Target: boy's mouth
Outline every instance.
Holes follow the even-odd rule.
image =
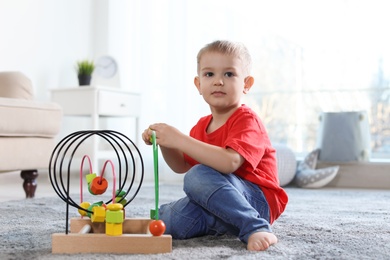
[[[221,91],[213,91],[211,94],[214,96],[221,96],[227,94]]]

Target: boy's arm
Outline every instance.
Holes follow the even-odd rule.
[[[208,166],[222,173],[228,174],[234,172],[243,164],[245,160],[239,153],[234,150],[230,148],[225,148],[208,144],[200,141],[189,136],[184,136],[184,141],[181,142],[180,147],[182,151],[195,160],[200,163]]]
[[[160,147],[162,154],[165,161],[172,170],[177,173],[184,173],[188,171],[191,167],[184,159],[184,157],[183,153],[179,150],[173,148],[169,148],[161,146]]]
[[[172,170],[177,173],[184,173],[188,171],[191,167],[184,159],[184,155],[183,152],[178,149],[174,148],[166,147],[168,146],[161,145],[161,132],[159,138],[158,138],[156,133],[157,143],[160,147],[161,152],[165,161]],[[150,126],[149,128],[144,130],[142,134],[142,138],[146,145],[151,145],[153,144],[149,141],[152,135],[152,131]],[[172,131],[173,130],[177,130],[172,127],[167,128],[172,130],[167,133],[175,134],[176,135],[181,132],[177,131]],[[160,124],[158,125],[166,126],[165,129],[168,125],[164,124]],[[166,131],[163,132],[166,133]]]
[[[166,124],[158,123],[160,124],[154,124],[144,131],[143,136],[145,143],[150,144],[149,139],[152,133],[152,128],[156,133],[157,144],[160,146],[164,159],[172,170],[179,173],[184,173],[190,169],[190,165],[187,164],[184,159],[184,153],[198,162],[208,166],[222,173],[228,174],[236,171],[244,162],[244,158],[239,153],[232,149],[211,145],[200,141],[182,133],[173,127]]]

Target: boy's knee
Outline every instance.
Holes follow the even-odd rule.
[[[209,187],[210,185],[214,185],[215,182],[211,179],[215,178],[215,174],[221,174],[212,168],[201,164],[199,164],[194,166],[185,174],[183,188],[187,195],[192,193],[196,194],[196,193],[204,191],[206,187]]]
[[[213,169],[207,166],[200,164],[198,164],[194,166],[185,174],[184,179],[184,185],[189,184],[195,184],[199,182],[202,182],[207,179],[210,174],[211,171],[215,171]]]
[[[185,191],[187,191],[191,190],[195,187],[199,186],[200,185],[199,182],[202,178],[199,176],[202,174],[203,170],[202,171],[203,165],[199,164],[194,166],[185,174],[184,179],[184,185],[183,187]]]

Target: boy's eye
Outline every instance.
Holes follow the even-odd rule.
[[[205,73],[206,78],[207,77],[210,77],[214,75],[212,72],[209,72]]]
[[[231,72],[227,72],[226,71],[225,76],[230,77],[234,76],[235,75]]]

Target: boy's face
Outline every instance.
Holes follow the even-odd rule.
[[[223,111],[236,108],[241,105],[240,101],[242,94],[247,92],[253,84],[253,77],[245,75],[243,64],[241,60],[236,57],[215,52],[207,52],[202,55],[199,64],[199,75],[195,78],[194,82],[200,94],[203,95],[204,100],[208,103],[213,111]]]

